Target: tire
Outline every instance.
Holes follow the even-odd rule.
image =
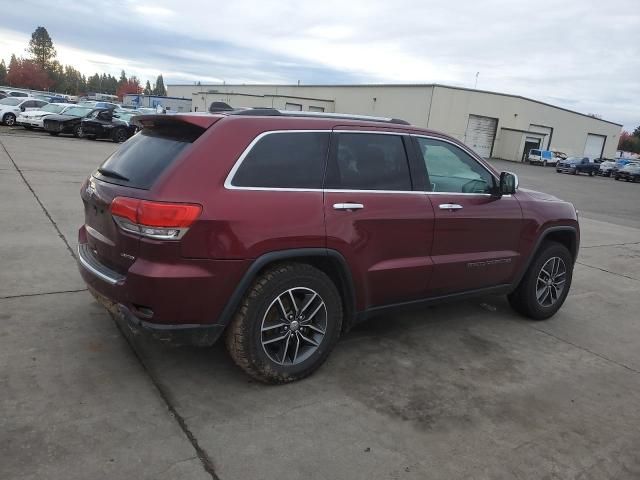
[[[564,245],[556,242],[545,242],[541,247],[515,291],[508,295],[509,303],[514,310],[522,315],[534,320],[546,320],[555,314],[563,304],[570,289],[574,262],[570,252]],[[545,295],[545,283],[539,279],[547,276],[543,273],[543,269],[552,271],[556,264],[551,265],[552,259],[560,259],[562,263],[557,271],[561,271],[564,266],[564,275],[559,275],[554,278],[556,283],[564,279],[561,290],[551,287],[546,287],[548,294]],[[538,294],[542,291],[542,301],[538,301]],[[553,292],[556,292],[557,298],[553,299]]]
[[[571,172],[572,175],[577,175],[578,173],[577,169],[573,169]]]
[[[8,113],[3,116],[2,123],[3,123],[7,126],[14,126],[16,122],[16,117],[13,113]]]
[[[73,136],[76,138],[80,138],[84,135],[82,133],[82,129],[81,125],[77,125],[73,127],[72,132]]]
[[[113,142],[118,143],[122,143],[128,139],[128,135],[125,129],[121,128],[118,128],[114,130],[112,134],[112,138]]]
[[[48,131],[49,135],[54,136],[58,136],[59,134],[59,132],[49,132]]]
[[[341,332],[343,312],[340,294],[331,280],[325,273],[307,264],[286,263],[272,267],[260,275],[246,294],[225,333],[226,347],[235,363],[254,379],[271,384],[281,384],[299,380],[309,375],[322,365],[334,347]],[[301,316],[295,316],[288,292],[293,290]],[[305,320],[303,314],[319,308],[311,321],[314,331],[309,326],[309,317]],[[309,301],[313,293],[318,295],[305,309],[305,302]],[[299,337],[318,342],[315,346]]]
[[[590,177],[593,176],[593,172],[591,171],[589,171],[588,174]]]
[[[29,125],[24,125],[24,128],[28,130],[32,130],[33,128],[33,126]]]

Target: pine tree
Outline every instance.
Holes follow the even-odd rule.
[[[6,81],[7,71],[6,65],[4,61],[4,59],[3,58],[0,62],[0,85],[4,85]]]
[[[152,93],[152,89],[149,80],[147,80],[143,93],[145,95],[151,95]]]
[[[157,78],[153,91],[153,95],[165,96],[167,95],[166,88],[165,88],[162,74],[160,74]]]
[[[16,54],[12,54],[10,60],[8,68],[7,76],[6,80],[9,85],[13,86],[9,77],[9,75],[13,69],[17,71],[20,67],[20,65],[15,55]]]
[[[118,84],[117,86],[119,87],[127,83],[128,81],[127,76],[126,78],[126,73],[123,69],[121,72],[120,79],[118,80]]]
[[[27,51],[31,54],[32,60],[44,69],[56,58],[56,52],[52,40],[45,27],[38,26],[32,34]]]

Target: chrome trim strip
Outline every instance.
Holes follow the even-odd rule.
[[[88,234],[100,241],[110,246],[115,246],[115,243],[102,234],[91,226],[85,224],[85,228]]]
[[[240,166],[253,148],[261,139],[268,135],[286,133],[324,133],[331,134],[331,130],[323,130],[317,129],[315,130],[272,130],[264,132],[255,137],[245,149],[235,163],[225,180],[224,185],[225,189],[234,190],[252,190],[275,191],[322,191],[322,189],[303,189],[256,187],[245,187],[235,186],[232,184],[232,180]]]
[[[293,130],[289,129],[287,130],[272,130],[263,132],[254,138],[241,154],[235,163],[227,176],[224,183],[224,188],[230,190],[262,191],[279,192],[318,192],[341,193],[366,193],[428,195],[453,195],[490,197],[492,194],[482,193],[440,192],[418,191],[369,190],[337,189],[290,188],[268,187],[248,187],[234,186],[231,181],[244,160],[258,141],[270,134],[289,133],[351,133],[380,134],[419,137],[443,141],[460,148],[467,153],[483,167],[498,183],[499,180],[492,171],[487,168],[483,161],[478,161],[477,155],[466,147],[463,148],[457,144],[441,137],[418,134],[414,134],[406,132],[394,132],[371,130],[333,130],[319,129]],[[400,126],[394,126],[392,128],[403,128]],[[505,198],[511,195],[504,195]]]
[[[84,257],[91,254],[85,250],[89,248],[87,244],[79,244],[77,249],[78,255],[78,260],[82,267],[104,281],[112,285],[116,285],[124,281],[125,277],[103,266],[103,272],[91,264],[94,262],[101,265],[95,258],[92,258],[93,262]],[[112,276],[108,275],[106,272],[114,275]]]

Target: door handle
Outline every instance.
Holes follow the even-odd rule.
[[[440,204],[439,207],[440,209],[445,210],[453,211],[462,209],[463,207],[462,205],[456,204],[446,203],[448,204]]]
[[[332,207],[336,210],[345,210],[349,211],[356,210],[364,208],[364,205],[359,203],[335,203]]]

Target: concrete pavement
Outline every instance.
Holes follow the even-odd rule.
[[[83,215],[78,193],[80,181],[116,147],[113,143],[35,136],[0,135],[0,234],[0,442],[0,479],[168,478],[354,479],[389,478],[477,479],[482,478],[634,479],[640,477],[640,325],[640,231],[619,214],[606,223],[601,214],[581,205],[582,247],[570,297],[557,315],[547,322],[531,322],[514,315],[502,297],[488,297],[406,314],[377,318],[357,328],[341,341],[325,366],[308,380],[272,388],[250,381],[232,364],[221,344],[208,349],[168,348],[141,339],[129,344],[104,312],[83,289],[70,250]],[[523,185],[538,183],[545,173],[524,165],[519,173]]]

